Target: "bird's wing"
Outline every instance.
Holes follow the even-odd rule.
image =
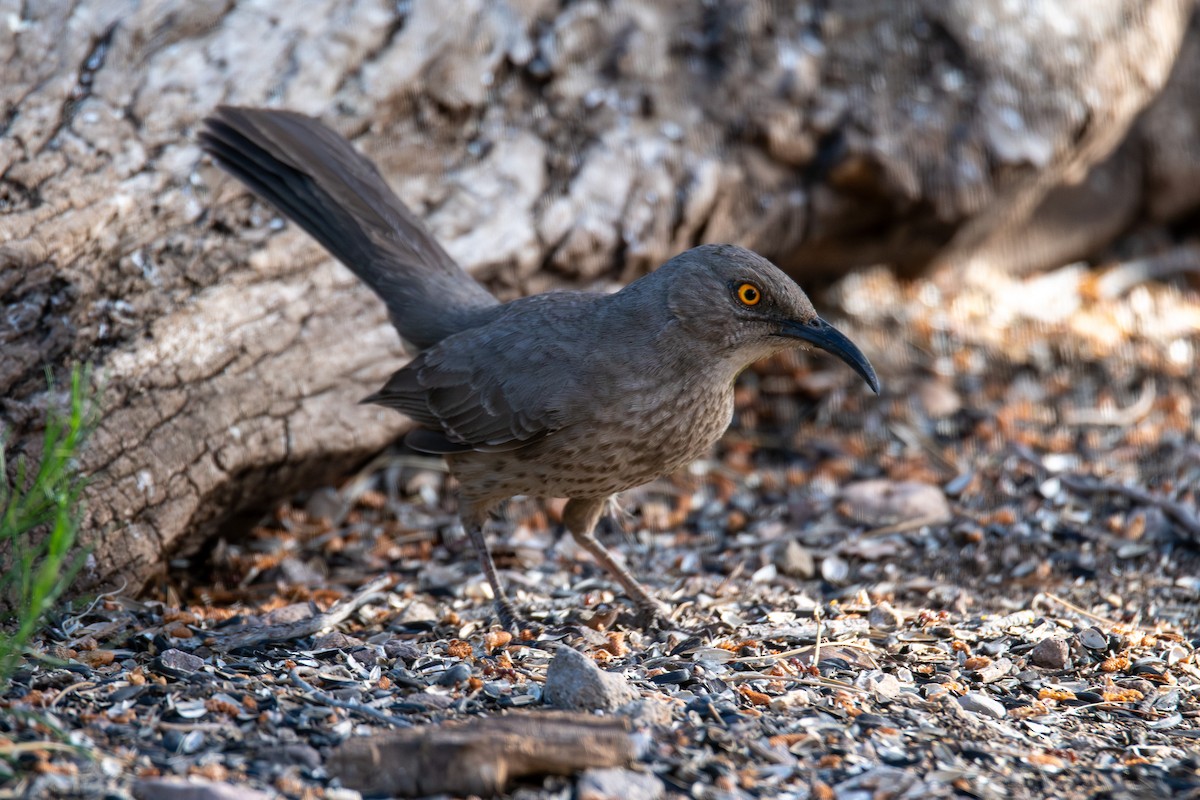
[[[490,324],[455,334],[423,352],[395,374],[381,390],[363,401],[398,409],[426,429],[411,441],[416,448],[434,452],[454,452],[468,449],[498,451],[517,449],[555,432],[573,421],[572,400],[588,371],[582,362],[590,351],[571,339],[578,326],[562,325],[561,309],[548,309],[548,313],[527,315],[510,314]],[[517,302],[545,307],[552,305],[539,297]]]

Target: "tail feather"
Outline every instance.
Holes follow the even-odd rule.
[[[475,325],[481,314],[499,303],[491,294],[461,269],[390,189],[373,164],[343,138],[311,117],[284,111],[223,106],[206,120],[206,128],[200,135],[201,145],[221,166],[297,224],[371,287],[386,303],[394,324],[406,340],[423,349],[458,331]]]

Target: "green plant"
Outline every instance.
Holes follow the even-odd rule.
[[[69,586],[86,556],[75,547],[83,512],[81,498],[84,484],[75,459],[94,423],[93,405],[89,393],[90,369],[76,366],[71,371],[68,409],[48,411],[40,461],[32,477],[25,458],[15,460],[15,475],[9,476],[3,445],[0,441],[0,595],[9,608],[9,618],[4,630],[0,630],[0,685],[4,687],[28,644],[47,614]]]

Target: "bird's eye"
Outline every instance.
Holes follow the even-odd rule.
[[[761,299],[761,291],[754,284],[748,283],[743,283],[738,288],[736,293],[740,302],[747,306],[753,306],[759,303]]]

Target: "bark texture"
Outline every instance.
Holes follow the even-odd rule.
[[[1189,0],[1097,0],[1091,3],[984,0],[853,0],[843,3],[484,0],[396,3],[379,0],[164,0],[89,2],[0,0],[0,423],[12,449],[30,450],[47,403],[43,367],[88,359],[101,368],[103,421],[83,464],[93,476],[91,499],[92,582],[143,584],[169,554],[219,532],[264,503],[343,470],[393,439],[405,423],[388,411],[354,405],[399,365],[403,354],[378,302],[311,244],[200,158],[193,136],[200,118],[218,103],[275,104],[319,115],[359,142],[454,255],[507,296],[557,285],[624,280],[701,241],[734,241],[758,249],[804,279],[882,260],[910,270],[974,255],[1004,232],[1020,231],[1040,204],[1108,157],[1166,80],[1193,5]],[[1194,191],[1158,195],[1153,214],[1175,216],[1196,203]],[[1137,172],[1171,184],[1177,164],[1134,155]],[[1159,107],[1161,137],[1195,135],[1179,127],[1178,107]],[[1196,108],[1194,69],[1173,102]]]

